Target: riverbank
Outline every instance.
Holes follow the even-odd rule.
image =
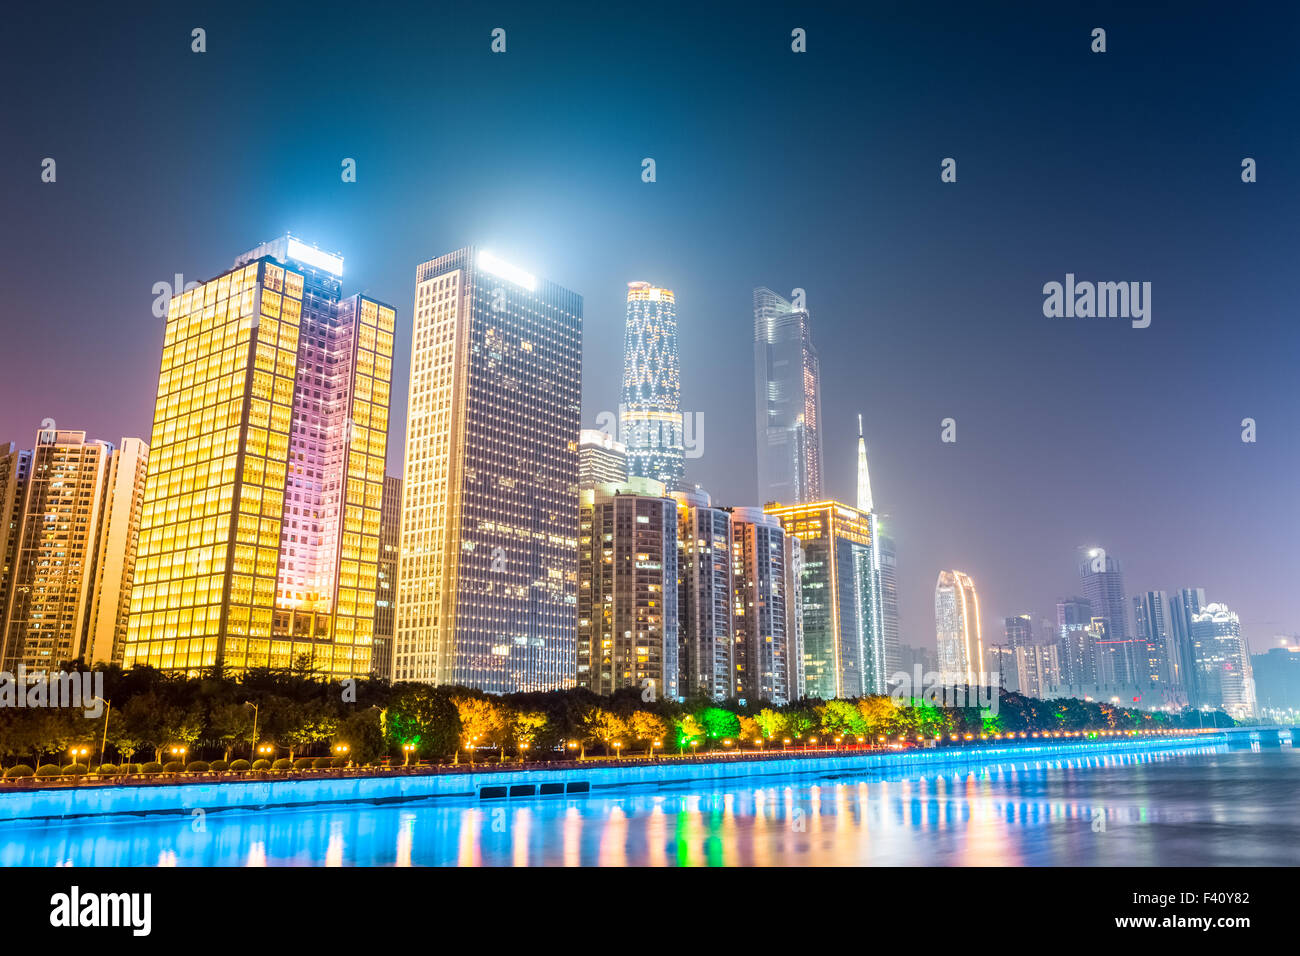
[[[426,772],[396,771],[322,771],[320,775],[252,774],[237,778],[197,775],[193,778],[141,782],[0,790],[0,823],[58,821],[89,817],[172,815],[357,803],[378,805],[435,799],[480,801],[575,795],[622,789],[667,788],[765,776],[812,775],[827,776],[972,767],[1023,759],[1059,758],[1192,748],[1226,743],[1228,734],[1207,731],[1203,733],[1064,740],[1054,738],[926,749],[822,751],[643,760],[565,762],[564,766],[431,768]]]

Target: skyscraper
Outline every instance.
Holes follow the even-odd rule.
[[[422,264],[417,269],[403,501],[394,679],[471,686],[498,693],[571,687],[575,674],[578,547],[578,450],[581,392],[582,296],[475,248],[465,248]]]
[[[698,491],[669,493],[677,503],[678,554],[679,688],[683,697],[699,695],[717,700],[740,696],[742,680],[735,645],[740,640],[733,632],[733,564],[731,517],[727,511],[713,505],[707,493]]]
[[[121,663],[126,642],[146,479],[149,447],[139,438],[123,438],[110,458],[99,535],[92,600],[90,632],[86,643],[85,654],[88,661]]]
[[[583,429],[580,434],[579,449],[579,488],[593,487],[597,484],[624,482],[628,476],[627,450],[625,445],[599,429]]]
[[[1241,634],[1238,615],[1223,604],[1211,603],[1192,616],[1192,626],[1195,660],[1202,705],[1221,709],[1235,719],[1246,719],[1255,716],[1256,706],[1254,680],[1248,649]]]
[[[64,662],[87,656],[87,638],[93,631],[92,603],[97,551],[106,484],[113,445],[103,441],[87,441],[83,430],[45,429],[39,431],[33,452],[14,556],[14,569],[6,614],[0,669],[14,674],[21,665],[30,673],[55,673]]]
[[[867,454],[861,413],[858,417],[859,429],[857,455],[857,508],[865,513],[874,511]]]
[[[1140,655],[1134,646],[1128,615],[1128,605],[1120,562],[1100,548],[1081,549],[1078,566],[1083,592],[1091,605],[1093,617],[1105,621],[1106,640],[1115,645],[1110,656],[1113,660],[1115,682],[1122,684],[1135,683],[1135,677],[1139,670],[1137,659]]]
[[[939,572],[935,593],[936,631],[940,680],[944,685],[975,686],[984,679],[980,669],[985,659],[982,636],[978,597],[972,579],[966,574],[958,570]]]
[[[20,450],[12,442],[0,447],[0,647],[4,642],[6,627],[6,617],[15,567],[18,544],[22,527],[22,518],[32,454],[32,450]]]
[[[1171,657],[1173,644],[1169,603],[1166,592],[1157,590],[1144,592],[1133,597],[1135,632],[1135,646],[1138,650],[1137,661],[1139,668],[1135,676],[1138,682],[1148,682],[1166,685],[1170,690],[1181,684],[1180,667],[1175,655]]]
[[[683,422],[681,404],[677,317],[673,292],[642,281],[628,283],[623,386],[619,412],[621,439],[627,449],[627,469],[629,477],[643,477],[661,481],[670,492],[683,488],[684,464]]]
[[[756,425],[759,500],[793,505],[817,502],[822,498],[823,460],[822,456],[819,358],[812,342],[809,312],[763,286],[753,291],[754,327]]]
[[[902,649],[899,618],[897,557],[893,538],[885,530],[886,516],[881,516],[877,526],[876,551],[878,560],[881,601],[881,625],[887,678],[906,670]]]
[[[1004,636],[1006,645],[1013,650],[1033,644],[1033,623],[1031,615],[1026,613],[1017,616],[1004,618]]]
[[[805,695],[820,698],[853,697],[886,692],[885,657],[881,623],[881,602],[878,585],[879,572],[874,545],[874,517],[847,505],[826,501],[799,505],[769,505],[763,510],[779,519],[787,535],[798,538],[803,555],[801,585]]]
[[[1169,605],[1170,615],[1170,630],[1173,647],[1170,656],[1178,659],[1183,677],[1182,681],[1188,703],[1195,708],[1201,706],[1192,627],[1193,619],[1207,604],[1204,588],[1185,588],[1172,595]]]
[[[195,288],[173,294],[167,315],[124,664],[190,671],[220,663],[233,674],[254,667],[304,667],[334,678],[366,675],[370,671],[382,487],[384,479],[395,311],[363,295],[341,299],[343,259],[285,235],[239,256],[233,268]]]
[[[372,675],[391,679],[393,643],[395,632],[401,526],[402,479],[392,476],[385,476],[381,511],[372,662]]]
[[[606,696],[624,687],[638,688],[656,698],[676,699],[679,695],[678,548],[678,503],[666,495],[662,482],[635,477],[622,484],[608,484],[581,490],[578,547],[577,651],[576,660],[577,685]]]
[[[795,620],[801,620],[801,608],[789,606],[801,593],[797,577],[790,565],[797,555],[798,543],[785,533],[780,521],[756,507],[731,507],[734,595],[735,646],[739,684],[735,695],[749,702],[764,701],[782,704],[798,699],[797,655],[800,628]]]

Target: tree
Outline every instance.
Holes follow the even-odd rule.
[[[229,762],[234,745],[251,740],[252,726],[254,710],[241,704],[221,704],[210,710],[208,722],[208,739],[215,741],[223,747],[225,761]]]
[[[770,708],[763,708],[754,719],[762,736],[769,740],[779,737],[786,731],[787,723],[785,715]]]
[[[637,710],[632,713],[628,722],[628,729],[631,736],[646,743],[646,751],[649,756],[653,751],[655,742],[662,740],[668,729],[668,724],[663,718],[651,712],[643,710]]]
[[[585,745],[587,741],[604,743],[606,756],[609,756],[611,743],[628,731],[626,722],[618,715],[601,707],[592,707],[584,717],[582,740],[583,747],[579,757],[585,756]]]
[[[680,753],[684,753],[685,747],[703,740],[705,733],[703,728],[694,714],[687,713],[678,718],[676,722],[677,734],[677,741]]]
[[[817,707],[821,731],[828,736],[856,736],[866,733],[866,723],[858,707],[851,700],[829,700]]]
[[[434,688],[421,684],[405,684],[399,686],[380,717],[386,743],[396,751],[408,744],[413,745],[420,757],[439,757],[458,753],[465,737],[458,708],[454,701],[453,692],[466,693],[465,689]]]
[[[498,744],[501,748],[503,761],[504,757],[505,742],[510,726],[507,713],[502,705],[485,697],[465,696],[452,699],[459,715],[464,741],[470,752],[472,762],[475,749],[480,741],[487,744]]]
[[[523,752],[533,747],[539,734],[546,726],[548,718],[545,713],[538,711],[521,711],[510,714],[510,734],[514,741],[517,754],[522,758]],[[502,760],[504,761],[505,746],[502,746]]]
[[[739,727],[739,739],[745,743],[757,743],[761,735],[759,724],[755,718],[747,715],[738,715]]]
[[[740,724],[737,715],[728,710],[715,706],[703,708],[696,716],[707,737],[715,739],[733,739],[739,736],[740,730]]]
[[[377,707],[372,707],[362,710],[357,710],[340,720],[333,743],[347,745],[349,758],[357,764],[368,764],[380,756],[384,749],[384,737],[381,724],[381,710]]]

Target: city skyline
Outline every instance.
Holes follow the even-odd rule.
[[[631,43],[663,46],[764,92],[764,106],[735,113],[739,125],[788,107],[809,139],[830,139],[832,174],[853,177],[866,155],[872,174],[855,181],[865,197],[838,213],[839,194],[818,186],[811,159],[782,151],[756,164],[709,133],[708,115],[729,103],[715,92],[693,113],[687,81],[635,73],[606,96],[586,90],[576,72],[545,78],[543,88],[591,114],[572,128],[591,155],[579,162],[551,136],[473,172],[462,198],[416,190],[432,160],[442,172],[456,165],[425,135],[387,154],[273,134],[255,159],[238,152],[260,135],[221,89],[176,68],[189,49],[144,30],[158,51],[133,63],[125,78],[145,106],[129,115],[89,94],[123,135],[112,142],[45,138],[20,96],[14,150],[4,158],[15,223],[50,225],[7,245],[15,296],[4,318],[6,402],[0,413],[0,438],[23,446],[43,417],[102,439],[147,434],[162,323],[149,315],[155,283],[217,275],[233,248],[289,231],[348,256],[348,284],[407,311],[410,270],[426,251],[479,240],[522,268],[549,276],[588,297],[582,425],[615,405],[626,278],[648,275],[679,294],[684,407],[705,413],[705,452],[686,472],[722,502],[759,504],[752,463],[751,358],[732,354],[749,336],[752,288],[805,289],[822,362],[827,497],[853,501],[855,414],[864,412],[875,498],[887,505],[897,552],[903,642],[928,644],[932,575],[941,567],[965,567],[976,577],[988,620],[1030,609],[1039,617],[1073,589],[1069,552],[1098,541],[1123,557],[1131,593],[1196,583],[1245,617],[1241,627],[1257,650],[1275,633],[1294,633],[1300,608],[1283,561],[1292,528],[1288,480],[1300,455],[1285,439],[1295,402],[1283,385],[1297,332],[1286,317],[1288,245],[1278,223],[1294,221],[1295,197],[1278,189],[1293,134],[1262,122],[1249,90],[1281,81],[1281,47],[1268,37],[1232,44],[1225,59],[1196,69],[1175,58],[1160,79],[1136,80],[1142,51],[1196,46],[1196,32],[1138,12],[1112,16],[1111,32],[1128,40],[1106,55],[1122,76],[1098,75],[1085,50],[1060,62],[1061,75],[1012,95],[1006,118],[964,119],[981,94],[1017,78],[977,64],[959,90],[924,71],[963,49],[908,15],[857,37],[884,66],[924,80],[911,98],[865,108],[879,133],[841,128],[810,91],[832,79],[850,40],[810,13],[808,63],[775,60],[766,79],[736,51],[768,41],[776,53],[790,32],[784,18],[757,12],[735,24],[736,44],[651,24]],[[511,29],[517,41],[498,63],[447,38],[434,71],[471,77],[502,116],[512,145],[546,128],[509,103],[540,54],[589,47],[598,63],[610,56],[595,25],[573,25],[567,38],[523,15]],[[1042,318],[1041,283],[1067,273],[1118,277],[1131,261],[1153,282],[1157,304],[1150,329]],[[151,120],[171,109],[147,89],[158,75],[189,83],[204,119],[177,117],[178,136],[193,138],[212,125],[231,146],[149,176],[148,189],[115,171],[137,169]],[[402,89],[416,40],[401,41],[377,76],[353,90],[334,78],[318,89],[293,76],[335,42],[304,27],[316,48],[289,47],[280,66],[288,93],[334,95],[341,121],[373,131],[359,105],[384,82]],[[1032,117],[1062,101],[1109,116],[1137,161],[1120,170],[1108,149],[1084,143],[1078,155],[1023,131]],[[1011,25],[956,11],[964,43],[1035,42],[1064,28],[1046,11]],[[211,58],[277,57],[239,13],[210,21]],[[1175,159],[1166,149],[1190,110],[1235,102],[1204,134],[1240,156],[1190,147]],[[52,392],[29,359],[47,348],[67,355],[67,386]],[[1249,269],[1223,264],[1227,235],[1258,235]],[[149,216],[182,202],[206,228],[168,231]],[[1137,81],[1139,94],[1170,108],[1132,114],[1112,108]],[[404,411],[394,410],[388,446],[389,472],[400,475]],[[397,336],[393,391],[404,395],[410,325]],[[34,40],[33,55],[96,57],[86,38],[70,37],[62,54]],[[1261,157],[1261,181],[1246,187],[1235,173],[1242,154]],[[95,36],[131,43],[111,16],[91,13]],[[991,220],[1004,266],[973,252]],[[63,78],[53,77],[43,103],[81,103]],[[801,230],[768,229],[773,203],[798,215]],[[46,154],[60,159],[58,183],[41,184],[35,172]],[[961,167],[957,184],[939,183],[938,160],[955,154]],[[339,183],[338,160],[360,152],[357,183]],[[1242,418],[1259,421],[1259,443],[1240,442]],[[958,442],[941,444],[938,422],[956,418]],[[642,157],[657,158],[657,182],[640,180]],[[86,199],[109,181],[124,201]],[[876,211],[869,235],[854,233],[864,210]],[[1118,210],[1097,227],[1087,225],[1097,208]],[[917,109],[928,118],[922,133],[906,117]],[[1213,535],[1200,507],[1216,502]],[[72,260],[86,281],[62,281]],[[772,191],[777,176],[806,188]],[[644,118],[680,117],[682,130]],[[129,241],[103,243],[120,226]],[[909,68],[913,51],[935,58]],[[1096,461],[1119,473],[1098,478]],[[707,191],[717,208],[697,209]]]

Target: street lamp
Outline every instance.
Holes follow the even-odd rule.
[[[91,698],[91,701],[99,700],[105,704],[105,713],[103,734],[99,754],[100,763],[103,764],[105,761],[106,741],[108,728],[109,718],[111,711],[111,702],[101,697],[96,696]]]
[[[86,757],[90,752],[89,748],[84,746],[73,746],[69,751],[73,764],[78,763],[78,757]]]
[[[259,705],[246,700],[243,706],[254,708],[254,722],[252,731],[251,746],[252,750],[257,750],[257,730],[259,711]]]
[[[405,758],[403,766],[408,766],[412,752],[415,750],[415,745],[409,742],[404,744],[402,749],[405,753]],[[469,745],[467,745],[467,749],[469,749]]]
[[[178,745],[174,745],[169,749],[172,756],[180,759],[183,765],[184,762],[184,758],[187,752],[187,748]]]

